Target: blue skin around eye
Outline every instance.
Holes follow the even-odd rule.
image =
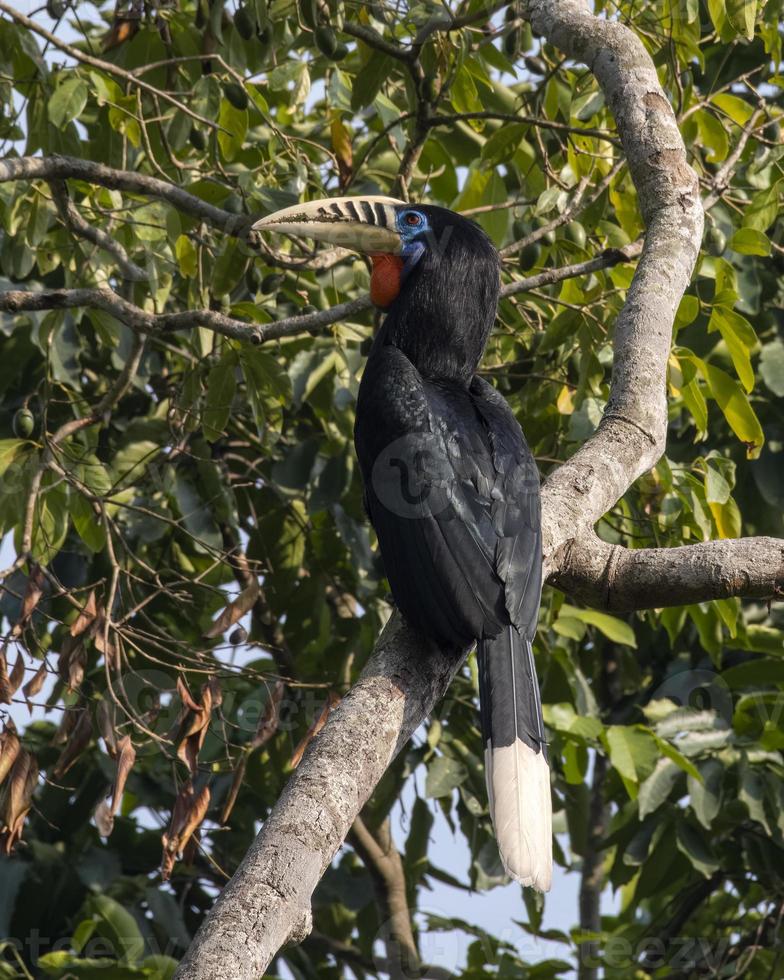
[[[404,282],[424,253],[426,247],[420,237],[430,229],[426,216],[420,212],[412,209],[407,209],[398,212],[396,222],[403,245],[401,254],[404,259],[404,263],[401,273],[401,283]],[[408,224],[405,220],[406,216],[414,214],[420,219],[419,224]]]

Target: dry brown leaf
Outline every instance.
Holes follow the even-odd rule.
[[[25,667],[22,651],[17,649],[17,660],[9,676],[7,668],[7,652],[8,646],[7,641],[0,652],[0,703],[11,704],[14,695],[24,679]]]
[[[92,590],[84,606],[80,611],[76,619],[70,626],[70,633],[71,637],[77,637],[96,621],[98,617],[98,611],[95,590]]]
[[[74,726],[71,734],[64,746],[52,772],[56,778],[61,778],[70,769],[90,743],[93,733],[92,719],[88,707],[83,707],[77,712],[79,716]]]
[[[83,638],[79,637],[66,636],[62,644],[58,659],[57,670],[60,677],[71,692],[79,688],[84,677],[84,673],[88,658],[87,651],[84,646]]]
[[[112,794],[111,811],[112,816],[117,814],[127,779],[136,760],[136,752],[131,740],[130,736],[126,735],[117,742],[117,770]]]
[[[329,692],[328,697],[319,715],[310,727],[304,737],[295,750],[289,764],[291,768],[296,768],[299,764],[306,749],[309,744],[318,734],[324,726],[332,710],[339,704],[341,700],[340,696],[333,692]]]
[[[0,784],[2,784],[12,767],[19,753],[21,746],[14,724],[9,720],[4,726],[3,732],[0,735]]]
[[[43,596],[46,579],[41,566],[35,565],[28,579],[22,602],[19,618],[12,632],[14,636],[18,635],[30,619],[35,609]]]
[[[195,792],[192,781],[190,779],[182,788],[176,799],[169,828],[162,836],[163,851],[161,873],[164,880],[168,880],[178,854],[184,851],[191,837],[203,821],[210,803],[210,790],[206,784],[199,793]]]
[[[23,694],[28,703],[28,708],[32,713],[32,706],[29,701],[36,696],[41,690],[44,684],[48,670],[48,666],[45,658],[34,675],[22,688]]]
[[[201,687],[201,704],[197,703],[190,693],[184,680],[180,677],[176,685],[184,706],[174,740],[177,745],[176,754],[188,767],[193,776],[197,771],[198,755],[206,737],[211,718],[212,709],[220,704],[222,699],[219,682],[213,677]]]
[[[98,704],[96,712],[96,720],[99,733],[104,742],[105,746],[110,757],[115,758],[117,753],[116,718],[115,704],[107,699],[102,699]]]
[[[107,52],[120,46],[127,41],[133,38],[139,30],[139,18],[129,18],[115,17],[110,29],[101,39],[101,51]]]
[[[9,780],[4,786],[0,803],[0,851],[9,856],[21,836],[25,819],[30,808],[32,796],[36,786],[38,777],[38,766],[34,756],[28,750],[20,749],[11,771]]]
[[[99,607],[94,629],[91,629],[91,635],[94,635],[94,643],[97,650],[104,655],[107,662],[111,668],[118,669],[120,664],[118,645],[111,639],[111,627],[107,632],[105,613],[103,607]]]
[[[99,833],[103,837],[109,837],[112,832],[114,824],[114,816],[110,808],[108,800],[102,800],[95,809],[93,816],[94,822]]]
[[[239,594],[237,598],[228,605],[224,609],[214,623],[204,634],[205,639],[215,638],[223,633],[252,609],[259,595],[259,582],[254,578],[251,584]]]
[[[237,799],[245,774],[247,763],[248,753],[244,751],[234,771],[233,780],[222,809],[220,819],[220,823],[225,825],[228,821]]]

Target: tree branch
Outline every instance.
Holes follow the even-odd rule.
[[[174,207],[235,237],[243,237],[252,223],[252,218],[231,213],[214,206],[189,193],[176,185],[163,180],[136,172],[116,169],[103,164],[67,156],[53,155],[45,157],[24,157],[0,159],[0,182],[41,179],[48,181],[72,178],[118,190],[154,197],[166,201]]]
[[[374,884],[382,919],[382,932],[387,950],[387,960],[392,980],[420,975],[420,957],[411,922],[411,916],[407,899],[405,874],[401,858],[392,840],[389,817],[385,818],[375,835],[365,824],[361,817],[357,816],[349,833],[349,841],[359,855],[369,872]]]
[[[780,599],[784,597],[784,540],[766,537],[715,540],[671,548],[628,549],[605,542],[592,531],[572,541],[561,553],[558,568],[549,575],[549,583],[590,606],[618,611],[625,611],[683,605],[735,596],[762,599]]]
[[[562,466],[547,479],[542,496],[545,562],[548,569],[557,564],[557,552],[566,542],[590,527],[628,488],[634,480],[656,462],[664,450],[667,423],[665,373],[675,313],[691,276],[702,236],[703,214],[696,175],[686,162],[686,153],[673,112],[662,91],[653,62],[638,38],[622,24],[594,17],[579,0],[525,0],[525,12],[535,31],[568,55],[590,66],[613,113],[647,228],[644,247],[625,304],[615,323],[615,354],[610,398],[597,432]]]
[[[445,653],[403,624],[396,614],[382,633],[362,676],[332,714],[320,734],[313,741],[248,853],[205,920],[175,974],[177,980],[230,977],[234,980],[256,980],[283,944],[301,941],[310,929],[310,902],[314,889],[384,771],[447,688],[463,656]]]
[[[262,325],[246,322],[212,310],[193,310],[164,314],[153,314],[129,302],[108,287],[99,287],[32,291],[14,290],[0,292],[0,311],[15,313],[83,307],[103,309],[139,333],[159,334],[205,327],[225,336],[258,344],[271,340],[319,330],[372,308],[370,297],[365,295],[322,311],[289,317]],[[505,284],[501,289],[501,296],[505,297],[597,271],[630,260],[640,253],[641,243],[633,243],[621,249],[609,249],[590,260],[558,268],[548,269],[528,277]]]
[[[213,310],[190,310],[177,313],[159,314],[150,313],[134,305],[107,287],[43,290],[35,292],[11,290],[0,293],[0,310],[11,313],[84,307],[103,309],[137,332],[156,335],[203,326],[225,336],[258,344],[271,340],[317,330],[343,319],[349,318],[372,307],[369,297],[362,297],[322,311],[290,317],[264,324],[254,324],[239,320]]]
[[[60,179],[51,179],[50,184],[53,200],[64,223],[75,235],[90,242],[109,253],[115,261],[122,275],[130,281],[144,281],[147,277],[146,271],[131,261],[122,245],[106,232],[92,225],[84,219],[72,202],[65,181]]]

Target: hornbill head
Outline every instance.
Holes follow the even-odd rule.
[[[283,209],[256,222],[252,229],[257,232],[271,231],[327,242],[369,255],[373,263],[371,298],[377,306],[388,311],[387,333],[425,373],[458,376],[468,381],[476,369],[495,317],[499,290],[500,258],[491,241],[477,224],[452,211],[433,205],[411,204],[383,196],[356,196],[313,201]]]

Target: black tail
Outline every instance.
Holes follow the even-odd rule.
[[[495,637],[481,640],[478,650],[482,732],[485,745],[485,762],[490,808],[501,859],[508,874],[522,883],[544,892],[550,889],[552,870],[552,811],[549,768],[546,751],[542,712],[531,642],[510,625]]]

